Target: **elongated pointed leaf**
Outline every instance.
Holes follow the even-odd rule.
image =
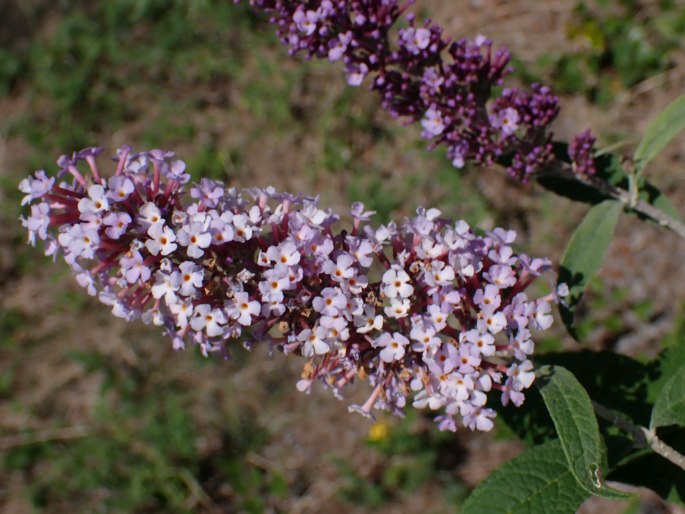
[[[590,398],[585,390],[572,373],[560,366],[543,366],[539,371],[537,384],[555,426],[563,452],[566,457],[569,468],[580,485],[590,494],[615,499],[628,497],[628,495],[608,488],[602,482],[602,478],[607,472],[607,462],[605,449],[600,436],[599,429]]]
[[[551,352],[536,356],[536,363],[540,366],[545,364],[562,366],[571,372],[583,386],[591,398],[601,398],[602,402],[621,412],[628,413],[639,424],[648,425],[654,401],[648,402],[645,397],[652,372],[652,367],[626,356],[607,351],[600,352],[585,350],[576,352]],[[498,419],[506,424],[520,438],[530,444],[538,444],[557,438],[555,428],[541,395],[536,391],[528,391],[524,408],[500,407],[500,403],[495,405],[498,412]],[[616,441],[605,438],[610,467],[613,459],[619,458],[622,451],[611,444]],[[606,373],[611,368],[611,377]],[[633,452],[632,447],[625,450]]]
[[[676,425],[685,426],[685,366],[682,366],[666,383],[662,389],[653,408],[650,426],[653,428],[669,425]]]
[[[656,404],[657,400],[666,384],[685,364],[685,323],[685,319],[679,320],[674,330],[662,340],[662,345],[664,349],[655,360],[650,363],[651,373],[651,379],[648,383],[647,399],[652,405]]]
[[[682,221],[682,216],[679,211],[667,196],[649,182],[646,182],[640,193],[641,198],[672,218],[679,221]],[[650,218],[645,217],[646,221],[651,221],[658,224],[658,222],[656,222]],[[638,213],[637,213],[638,217],[643,217]]]
[[[517,457],[501,466],[476,488],[459,509],[459,514],[524,514],[542,512],[549,514],[566,514],[577,511],[578,506],[590,495],[576,481],[567,463],[559,441],[554,440],[528,450]]]
[[[677,135],[685,129],[685,95],[682,95],[664,109],[650,125],[644,135],[634,154],[634,160],[639,167],[643,168]]]
[[[606,200],[592,207],[573,235],[561,261],[558,282],[568,284],[570,294],[566,301],[566,305],[561,305],[560,310],[564,324],[571,335],[577,339],[574,323],[574,313],[589,281],[599,269],[609,248],[618,220],[622,211],[622,206],[619,202],[612,200]]]

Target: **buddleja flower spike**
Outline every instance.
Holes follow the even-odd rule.
[[[437,209],[421,209],[403,224],[373,225],[361,202],[351,206],[352,227],[338,230],[339,215],[320,207],[318,198],[276,192],[273,188],[237,190],[205,178],[185,191],[190,178],[184,162],[159,149],[135,154],[126,146],[118,150],[112,177],[106,178],[95,161],[102,149],[87,149],[59,159],[60,172],[56,178],[39,171],[19,184],[31,214],[21,218],[31,245],[43,239],[47,256],[61,255],[72,269],[79,284],[112,308],[114,316],[158,325],[171,338],[176,349],[197,344],[205,354],[228,355],[234,345],[267,342],[288,355],[299,355],[307,359],[297,389],[308,392],[316,380],[337,394],[357,377],[368,381],[373,389],[367,402],[349,409],[370,416],[375,408],[401,414],[408,404],[441,412],[436,418],[441,429],[456,430],[457,421],[472,429],[489,430],[496,412],[488,406],[488,394],[499,392],[502,403],[520,405],[535,376],[530,358],[534,348],[532,331],[547,329],[552,324],[551,307],[555,294],[531,300],[524,291],[542,273],[551,269],[550,261],[514,253],[515,232],[498,229],[477,236],[464,221],[448,222]],[[85,161],[86,173],[78,169]]]

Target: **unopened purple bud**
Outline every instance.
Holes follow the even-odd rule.
[[[572,161],[574,171],[582,177],[593,176],[596,172],[596,167],[594,159],[594,147],[596,139],[591,130],[587,130],[575,136],[569,147],[569,155]]]
[[[348,64],[346,68],[347,81],[350,86],[359,87],[363,81],[369,70],[366,64],[362,62],[357,65],[352,64]]]

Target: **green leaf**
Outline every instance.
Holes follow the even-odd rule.
[[[565,456],[570,469],[579,484],[588,492],[594,495],[614,499],[624,499],[630,496],[608,488],[602,483],[602,477],[607,473],[607,464],[606,453],[600,436],[599,429],[590,398],[585,390],[572,373],[560,366],[543,366],[538,372],[537,384],[555,426]]]
[[[545,353],[536,357],[537,366],[545,364],[562,366],[570,371],[583,386],[591,398],[601,398],[604,405],[620,412],[627,413],[638,424],[648,426],[654,401],[647,401],[648,386],[656,374],[652,366],[646,365],[628,357],[607,351],[601,352],[585,350],[576,352]],[[555,428],[539,392],[534,389],[526,392],[525,408],[505,407],[498,403],[494,407],[498,412],[498,419],[503,422],[520,438],[530,445],[539,444],[557,438]],[[610,467],[634,450],[632,443],[622,436],[615,438],[602,430],[607,426],[599,421],[600,431],[606,444],[609,463]],[[612,374],[606,373],[606,369],[612,369]]]
[[[598,351],[585,350],[576,352],[547,353],[536,358],[538,366],[545,364],[563,367],[572,373],[591,398],[600,398],[603,405],[617,411],[630,414],[630,418],[636,423],[645,425],[649,423],[653,402],[648,401],[647,397],[649,385],[656,375],[651,366],[640,362],[627,356],[608,351]],[[606,373],[606,369],[612,369],[611,375]]]
[[[682,95],[663,110],[649,126],[635,152],[633,157],[638,167],[642,169],[679,133],[685,129],[685,95]]]
[[[607,252],[613,236],[615,228],[622,210],[622,206],[618,201],[606,200],[591,208],[573,235],[565,252],[560,264],[558,283],[567,283],[570,293],[566,300],[566,305],[560,305],[560,311],[564,324],[571,335],[577,339],[577,335],[574,325],[574,313],[588,283],[598,270]]]
[[[579,506],[589,495],[577,482],[569,468],[559,441],[555,440],[530,449],[498,468],[476,488],[466,500],[459,510],[459,514],[523,514],[541,512],[548,514],[566,514],[576,511]]]
[[[682,366],[665,384],[658,397],[653,409],[650,427],[655,428],[668,425],[676,425],[685,426],[685,366]]]
[[[664,349],[655,360],[650,363],[650,368],[653,375],[652,379],[648,382],[648,394],[647,399],[653,404],[655,404],[667,382],[683,366],[685,366],[685,319],[680,314],[677,320],[675,329],[669,334],[664,339],[661,343]]]
[[[648,388],[656,374],[651,366],[622,355],[607,351],[597,352],[587,350],[578,352],[547,353],[536,358],[536,365],[549,364],[562,366],[573,374],[587,392],[590,398],[601,399],[601,403],[613,411],[628,414],[634,424],[648,426],[654,402],[647,401]],[[606,448],[609,473],[622,461],[636,452],[632,439],[614,425],[604,420],[598,418],[600,434]],[[538,424],[544,422],[549,416],[546,410],[536,416],[541,419]],[[530,394],[526,394],[526,409],[511,409],[514,410],[528,410]],[[609,369],[613,371],[609,374],[605,371]],[[603,470],[605,477],[607,472]]]
[[[668,197],[652,184],[648,182],[646,182],[640,191],[640,198],[652,205],[664,213],[678,221],[682,221],[682,215]],[[639,213],[634,213],[639,217],[651,222],[659,223]]]

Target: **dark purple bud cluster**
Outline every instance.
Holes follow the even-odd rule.
[[[422,136],[432,141],[432,147],[444,144],[455,167],[461,168],[468,162],[490,165],[502,157],[510,156],[512,162],[507,171],[523,182],[553,158],[547,129],[559,111],[558,100],[547,87],[534,85],[529,92],[508,88],[499,91],[504,76],[511,71],[509,52],[503,48],[493,51],[492,42],[480,36],[473,41],[465,40],[451,41],[443,36],[443,30],[428,19],[420,26],[412,14],[407,14],[408,26],[396,31],[391,30],[412,2],[400,6],[398,0],[311,0],[307,1],[281,0],[251,0],[251,6],[270,14],[283,42],[289,45],[291,53],[303,52],[306,56],[344,62],[348,84],[358,87],[368,74],[372,76],[372,88],[380,93],[384,106],[392,116],[415,122],[420,121],[423,127]]]
[[[596,139],[591,130],[586,130],[575,137],[569,147],[569,155],[571,159],[575,173],[582,177],[586,177],[595,175],[597,170],[594,159],[594,147]]]

